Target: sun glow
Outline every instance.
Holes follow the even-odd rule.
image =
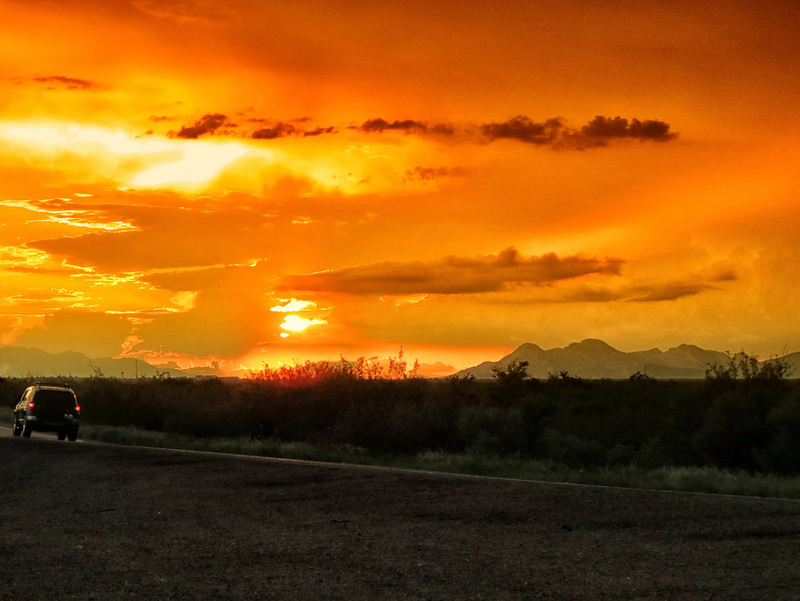
[[[3,136],[21,141],[52,146],[59,145],[69,149],[74,150],[81,146],[97,145],[112,153],[128,155],[141,154],[151,154],[169,151],[173,149],[175,145],[166,140],[138,138],[121,131],[107,131],[99,128],[65,124],[60,126],[45,126],[15,125],[7,126],[0,131]]]
[[[300,332],[314,325],[320,325],[328,323],[324,320],[315,320],[303,318],[296,315],[288,315],[284,318],[284,322],[279,326],[283,329],[292,332]]]
[[[183,149],[183,155],[180,160],[161,164],[146,170],[133,179],[133,185],[143,187],[159,187],[172,184],[201,184],[207,182],[217,175],[225,167],[247,153],[246,149],[240,145],[234,143],[222,144],[200,143],[196,142],[191,145],[185,145]]]
[[[0,126],[0,137],[19,145],[21,151],[36,156],[48,157],[54,152],[65,152],[82,156],[88,154],[100,157],[111,155],[115,156],[148,157],[146,166],[128,180],[129,185],[144,188],[180,187],[178,188],[195,187],[214,179],[227,165],[249,153],[245,145],[236,142],[216,143],[192,140],[178,140],[159,137],[138,137],[125,132],[71,124],[41,125],[30,125],[18,123],[7,123]],[[119,173],[122,180],[130,178],[130,174]]]
[[[298,312],[315,308],[315,304],[309,301],[303,301],[292,298],[291,300],[281,300],[286,304],[275,306],[270,308],[270,312]]]

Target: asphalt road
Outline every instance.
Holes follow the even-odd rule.
[[[375,600],[473,599],[632,600],[797,600],[800,593],[800,502],[508,481],[265,459],[122,447],[86,442],[68,443],[35,433],[31,439],[11,438],[9,429],[0,429],[0,600],[232,599]]]

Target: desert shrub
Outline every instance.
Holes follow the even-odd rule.
[[[24,390],[25,387],[19,379],[0,378],[0,406],[13,408]]]
[[[607,452],[605,464],[609,466],[621,466],[630,465],[633,463],[636,452],[633,446],[626,444],[617,443]]]
[[[496,367],[492,369],[495,386],[493,396],[497,403],[504,405],[513,404],[515,400],[526,396],[538,384],[537,380],[529,376],[527,370],[529,363],[526,361],[519,361],[515,359],[504,367]]]
[[[526,447],[526,433],[521,409],[493,406],[477,405],[464,407],[460,410],[455,424],[461,444],[464,448],[478,448],[482,451],[501,454],[517,453]]]
[[[768,447],[762,450],[757,456],[758,466],[761,471],[785,474],[795,474],[800,473],[800,439],[797,434],[800,430],[800,399],[795,397],[786,401],[773,409],[767,418],[766,423],[773,435]]]
[[[440,382],[436,384],[418,379],[402,381],[362,381],[359,385],[362,394],[353,397],[343,411],[339,413],[331,431],[331,441],[336,444],[347,444],[385,453],[406,454],[429,450],[450,448],[452,444],[455,407],[447,398],[439,398],[436,393],[444,388]]]
[[[767,423],[760,411],[752,402],[750,397],[738,390],[729,390],[716,398],[710,410],[706,413],[703,427],[695,434],[695,443],[698,450],[709,464],[724,468],[754,470],[758,468],[758,456],[764,452],[771,442],[774,431],[773,426]]]
[[[544,456],[572,468],[586,469],[600,466],[606,461],[606,451],[601,444],[594,440],[586,438],[582,438],[570,433],[565,433],[553,428],[547,428],[541,435],[541,444],[544,452]]]
[[[660,438],[654,437],[647,441],[639,450],[635,455],[634,462],[639,467],[650,469],[672,465],[672,460],[669,448]]]

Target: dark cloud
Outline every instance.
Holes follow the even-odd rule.
[[[272,126],[273,127],[262,128],[253,132],[252,137],[254,139],[274,139],[286,136],[293,135],[300,133],[298,129],[292,124],[283,122],[279,122]]]
[[[389,121],[381,117],[366,120],[360,125],[352,125],[347,128],[367,134],[379,134],[387,132],[402,132],[408,135],[456,139],[456,135],[462,142],[474,138],[477,130],[478,141],[491,142],[499,140],[512,140],[536,146],[545,146],[556,149],[585,149],[605,146],[614,141],[625,139],[664,142],[674,139],[678,134],[671,132],[669,123],[657,120],[645,120],[598,116],[580,128],[569,127],[562,118],[552,118],[542,121],[535,121],[525,115],[518,115],[505,121],[478,124],[458,129],[451,124],[443,123],[429,123],[412,119]],[[314,137],[339,133],[335,126],[303,126],[313,120],[309,117],[280,121],[256,117],[247,117],[244,122],[263,125],[248,135],[254,140],[271,140],[290,136],[303,137]],[[218,113],[209,113],[190,126],[184,126],[177,132],[170,132],[169,136],[188,139],[194,139],[207,134],[220,133],[220,128],[235,128],[236,124],[229,122],[226,115]],[[150,116],[151,121],[171,120],[170,116]]]
[[[634,139],[664,142],[674,138],[678,135],[670,132],[670,125],[664,121],[652,120],[626,119],[618,116],[613,118],[597,116],[586,125],[578,129],[567,127],[561,119],[554,118],[541,122],[536,122],[524,115],[519,115],[506,121],[484,124],[479,127],[481,135],[489,141],[501,139],[516,140],[528,144],[550,146],[554,148],[574,148],[579,149],[603,146],[616,139]]]
[[[59,75],[52,75],[48,76],[39,76],[31,78],[14,78],[15,83],[22,83],[26,81],[31,81],[40,84],[46,84],[51,89],[85,90],[98,89],[102,87],[95,82],[84,79]]]
[[[318,127],[308,130],[298,126],[294,123],[301,124],[311,121],[311,118],[303,117],[286,122],[282,121],[273,121],[268,119],[256,118],[247,119],[249,122],[265,124],[265,126],[254,131],[251,135],[252,139],[270,140],[289,136],[308,137],[314,137],[336,133],[337,129],[333,126],[325,127]]]
[[[713,281],[719,282],[734,281],[738,281],[738,276],[732,268],[723,269],[714,274],[709,278]]]
[[[438,134],[450,136],[455,134],[455,129],[453,125],[449,124],[435,124],[429,127],[429,131],[433,133]]]
[[[609,140],[625,138],[663,142],[675,138],[676,134],[670,132],[670,125],[662,121],[654,120],[641,121],[636,118],[629,120],[619,117],[609,118],[602,116],[596,116],[593,120],[581,128],[579,132],[570,134],[570,138],[578,145],[584,144],[589,145],[605,145]]]
[[[471,258],[450,257],[437,262],[384,262],[305,275],[289,276],[282,281],[281,288],[286,290],[325,291],[353,294],[395,295],[418,294],[456,294],[492,292],[502,290],[514,285],[545,285],[590,274],[618,275],[623,261],[617,259],[586,257],[578,255],[559,257],[553,253],[537,256],[523,257],[515,248],[508,248],[496,255],[488,255]]]
[[[330,126],[325,128],[321,127],[314,128],[314,130],[304,131],[302,135],[305,137],[310,137],[317,136],[325,134],[331,134],[337,132],[334,126]]]
[[[534,145],[551,145],[559,141],[566,128],[559,119],[549,119],[543,122],[535,122],[526,116],[520,115],[504,122],[484,124],[480,128],[481,134],[489,140],[506,139],[515,140]]]
[[[409,119],[389,121],[382,118],[374,118],[366,121],[359,126],[350,126],[349,129],[357,130],[363,133],[372,134],[377,134],[396,131],[403,132],[411,136],[411,134],[438,137],[446,136],[450,137],[456,134],[456,129],[453,125],[444,123],[437,123],[431,124],[417,120]]]
[[[175,137],[187,139],[196,139],[202,135],[214,133],[218,129],[223,126],[230,127],[236,127],[235,124],[227,122],[227,116],[219,113],[214,113],[205,115],[192,126],[184,126],[176,133],[170,133]]]
[[[386,131],[405,131],[406,133],[417,132],[423,132],[427,131],[428,127],[425,123],[409,119],[403,120],[397,120],[390,122],[380,118],[366,120],[362,125],[357,128],[361,131],[367,133],[380,133]]]

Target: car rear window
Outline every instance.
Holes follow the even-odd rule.
[[[75,406],[75,399],[72,392],[65,390],[52,390],[42,389],[35,392],[34,400],[37,404],[52,405],[59,405],[63,407],[71,406]]]

